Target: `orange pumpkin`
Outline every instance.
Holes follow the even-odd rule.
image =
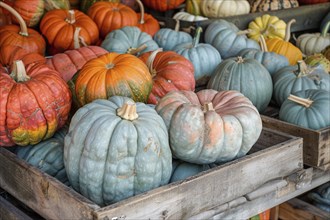
[[[186,1],[184,0],[149,0],[143,0],[144,5],[149,8],[158,11],[163,12],[177,8],[180,5]]]
[[[20,15],[11,7],[3,2],[0,2],[0,7],[2,7],[9,11],[12,15],[16,17],[19,22],[20,26],[14,25],[8,25],[0,26],[0,46],[9,45],[22,47],[29,52],[35,52],[44,55],[45,51],[46,43],[43,37],[36,31],[32,29],[27,27],[24,21]]]
[[[153,37],[155,34],[160,28],[160,26],[157,19],[156,19],[150,14],[145,13],[143,4],[142,3],[140,0],[136,0],[136,1],[139,5],[140,9],[140,13],[137,14],[139,19],[137,26],[142,31],[147,33]]]
[[[40,25],[40,29],[41,33],[45,36],[48,41],[49,45],[59,52],[63,52],[69,49],[74,49],[80,46],[80,44],[87,45],[93,45],[97,43],[99,39],[99,34],[98,29],[96,25],[93,20],[83,13],[78,10],[72,10],[57,9],[48,11],[42,19]],[[79,43],[75,43],[74,39],[78,37],[79,39]]]
[[[77,73],[75,83],[75,93],[79,105],[82,106],[96,99],[106,99],[114,95],[125,96],[131,98],[136,102],[146,102],[150,93],[152,86],[152,79],[148,69],[145,63],[135,56],[130,54],[120,54],[112,52],[91,60],[86,63],[81,70]]]
[[[125,5],[120,3],[106,2],[95,2],[89,9],[87,13],[93,20],[97,25],[99,29],[100,35],[103,40],[107,34],[112,31],[121,28],[125,26],[137,26],[138,20],[137,13],[129,7]]]
[[[268,49],[269,52],[274,52],[278,54],[282,55],[288,58],[290,65],[294,65],[296,64],[298,60],[302,60],[303,55],[300,49],[293,44],[289,42],[291,31],[290,33],[291,24],[295,22],[295,19],[290,20],[287,24],[286,32],[284,40],[277,38],[270,38],[266,39],[266,45]]]

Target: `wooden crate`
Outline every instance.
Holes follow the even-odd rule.
[[[296,137],[269,129],[265,128],[257,142],[253,147],[248,155],[241,158],[224,164],[182,181],[169,184],[105,207],[100,207],[52,177],[31,166],[18,158],[12,152],[0,147],[0,187],[28,206],[44,218],[49,219],[172,219],[181,219],[196,215],[201,212],[232,201],[257,189],[268,181],[288,176],[293,173],[303,169],[302,144],[302,138]]]

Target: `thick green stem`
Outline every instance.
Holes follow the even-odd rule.
[[[17,20],[20,26],[20,30],[19,34],[23,36],[29,36],[27,26],[25,22],[19,13],[13,8],[7,4],[3,2],[0,1],[0,7],[2,7],[9,11]]]
[[[193,47],[195,47],[199,44],[201,32],[202,32],[202,28],[200,26],[198,27],[197,28],[193,41]]]
[[[329,28],[330,28],[330,21],[328,21],[325,26],[322,30],[321,36],[325,38],[327,36]]]

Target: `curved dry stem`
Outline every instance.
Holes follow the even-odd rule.
[[[0,7],[2,7],[9,11],[17,20],[19,24],[20,28],[20,30],[19,34],[23,36],[29,36],[27,26],[25,22],[19,13],[13,8],[7,4],[3,2],[0,1]]]

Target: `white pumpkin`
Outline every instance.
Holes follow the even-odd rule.
[[[192,22],[197,21],[208,20],[208,18],[202,16],[194,15],[191,14],[187,12],[183,12],[183,11],[181,12],[177,12],[173,17],[173,19],[177,19],[179,20]]]
[[[250,12],[250,5],[248,1],[246,0],[201,0],[200,7],[202,12],[204,16],[211,18],[216,18],[232,16],[238,15],[247,14]]]

